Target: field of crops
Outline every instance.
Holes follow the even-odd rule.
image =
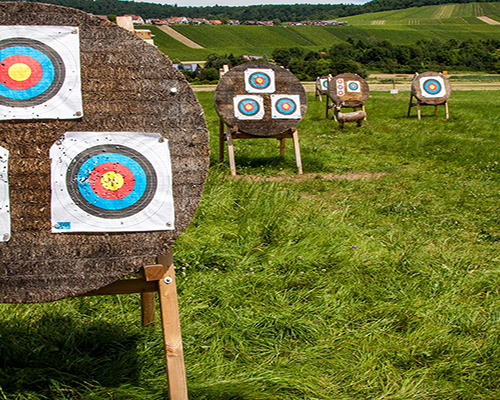
[[[455,39],[461,41],[469,39],[475,40],[498,39],[500,32],[500,25],[489,25],[476,17],[483,15],[500,21],[500,2],[487,3],[448,4],[439,6],[429,6],[410,9],[367,14],[345,18],[348,22],[348,26],[268,26],[173,26],[176,30],[206,48],[199,50],[193,50],[173,40],[161,31],[155,29],[155,41],[161,50],[173,58],[178,58],[184,61],[196,61],[204,59],[208,53],[233,54],[237,55],[246,54],[260,56],[270,56],[274,48],[299,46],[318,51],[330,48],[334,43],[350,39],[365,39],[388,40],[400,44],[411,44],[420,39],[432,39],[437,38],[442,40]]]

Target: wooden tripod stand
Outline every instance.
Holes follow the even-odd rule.
[[[158,292],[166,363],[169,395],[170,400],[188,400],[181,333],[175,275],[175,271],[171,249],[167,253],[157,258],[158,264],[143,267],[137,275],[136,279],[120,280],[97,290],[86,293],[81,296],[90,296],[124,294],[141,293],[141,311],[143,327],[155,321],[155,293]]]
[[[224,142],[227,142],[228,156],[230,165],[231,175],[236,177],[236,171],[233,142],[233,139],[267,139],[272,138],[280,140],[280,156],[284,156],[285,152],[285,138],[292,138],[294,149],[297,168],[299,174],[303,174],[301,159],[297,128],[292,128],[280,134],[268,136],[259,136],[247,134],[236,130],[232,131],[231,128],[220,119],[219,124],[219,162],[224,162]]]

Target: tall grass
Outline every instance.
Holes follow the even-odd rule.
[[[278,141],[270,139],[234,141],[238,178],[230,178],[227,164],[217,165],[217,118],[212,105],[212,92],[199,92],[211,134],[211,167],[202,200],[195,218],[174,246],[186,367],[190,399],[290,400],[307,399],[418,399],[463,400],[499,398],[500,360],[500,256],[499,252],[500,94],[491,92],[453,92],[450,102],[450,120],[444,120],[444,109],[434,118],[431,108],[424,108],[422,121],[405,117],[409,93],[401,93],[394,101],[389,93],[373,92],[367,102],[368,122],[361,129],[349,124],[341,131],[333,120],[324,119],[324,103],[309,98],[308,112],[298,128],[305,176],[297,177],[291,142],[284,157],[279,157]],[[141,329],[137,295],[65,300],[43,305],[0,305],[0,399],[161,399],[167,396],[160,328]]]

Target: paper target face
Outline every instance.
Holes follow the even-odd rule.
[[[340,97],[345,95],[345,90],[344,79],[340,78],[336,80],[337,96],[339,96]]]
[[[244,120],[259,120],[263,119],[265,113],[264,106],[263,98],[259,96],[255,95],[238,95],[233,97],[234,115],[237,119]]]
[[[9,240],[11,235],[10,204],[9,199],[8,169],[8,160],[9,152],[1,146],[0,149],[0,242],[5,242]]]
[[[425,77],[421,77],[419,82],[421,91],[423,97],[428,98],[435,98],[444,97],[446,94],[446,90],[443,78],[439,76],[429,76]]]
[[[321,90],[327,91],[328,89],[328,79],[324,78],[325,79],[320,79],[320,84]]]
[[[245,85],[245,89],[247,93],[275,93],[275,72],[271,69],[263,69],[249,68],[244,71]]]
[[[271,95],[272,119],[301,119],[300,99],[300,95]]]
[[[361,85],[359,81],[347,81],[346,85],[347,91],[348,92],[361,93]]]
[[[67,119],[80,118],[83,114],[81,94],[80,60],[79,47],[79,28],[63,26],[0,26],[0,119],[6,120],[15,119]]]
[[[51,181],[52,195],[51,205],[52,223],[52,232],[113,232],[174,230],[174,213],[172,189],[172,177],[168,141],[163,139],[160,134],[129,132],[68,132],[51,148],[50,155],[52,162]]]

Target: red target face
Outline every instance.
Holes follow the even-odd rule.
[[[108,162],[97,166],[90,172],[89,179],[90,186],[94,193],[101,198],[115,200],[122,199],[130,194],[134,190],[135,182],[135,177],[131,170],[123,164]]]

